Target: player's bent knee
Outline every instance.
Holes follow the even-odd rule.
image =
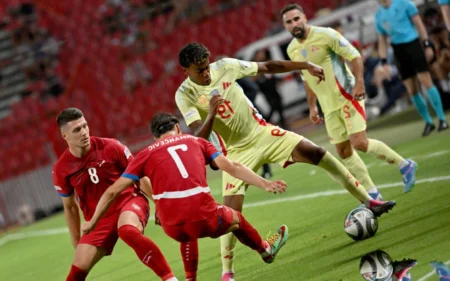
[[[353,143],[352,144],[355,149],[359,151],[366,152],[368,148],[368,140],[366,139],[362,140],[359,140]]]
[[[295,148],[293,152],[293,158],[295,162],[299,162],[308,163],[316,165],[318,165],[321,160],[326,153],[327,151],[323,148],[319,146],[316,145],[310,141],[306,139],[303,139]]]
[[[136,241],[135,237],[138,235],[142,235],[141,231],[139,229],[132,225],[122,225],[118,230],[118,234],[121,239],[127,244],[130,246],[134,246],[133,245]]]
[[[346,142],[347,143],[341,143],[336,145],[336,151],[338,155],[339,155],[341,159],[345,159],[351,156],[352,154],[352,147],[350,143]]]
[[[242,210],[244,199],[244,195],[232,195],[228,196],[224,196],[223,199],[223,204],[233,209],[233,210],[241,212]]]
[[[125,211],[120,214],[117,226],[118,229],[125,225],[129,225],[133,226],[139,230],[141,232],[142,232],[144,228],[137,214],[131,211]]]

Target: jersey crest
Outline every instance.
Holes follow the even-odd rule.
[[[209,101],[207,97],[205,96],[207,95],[203,95],[199,96],[197,100],[198,100],[199,104],[203,106],[207,106],[209,103]]]

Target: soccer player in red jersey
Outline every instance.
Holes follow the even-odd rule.
[[[269,192],[278,193],[284,192],[288,186],[282,181],[268,181],[241,164],[229,160],[218,152],[214,145],[204,139],[189,135],[182,134],[176,117],[167,113],[161,113],[154,117],[151,124],[152,135],[156,138],[156,142],[139,153],[119,179],[104,193],[91,220],[82,225],[82,232],[96,231],[102,216],[107,213],[108,207],[116,203],[114,201],[124,189],[145,176],[149,177],[152,184],[153,194],[159,219],[163,228],[167,235],[179,242],[187,281],[195,281],[198,267],[198,238],[208,237],[216,238],[231,231],[245,245],[258,252],[266,263],[272,263],[278,252],[285,243],[288,237],[288,228],[283,224],[274,235],[265,242],[251,224],[237,211],[223,205],[217,204],[211,195],[207,182],[205,165],[210,164],[214,167],[221,169],[233,176]]]
[[[98,202],[105,190],[116,181],[125,170],[133,157],[128,149],[115,139],[93,137],[89,135],[89,128],[82,112],[75,108],[67,108],[58,115],[57,120],[62,136],[68,144],[68,148],[61,156],[54,166],[53,171],[53,179],[55,187],[62,199],[64,207],[66,220],[75,251],[75,257],[66,281],[83,281],[96,263],[103,257],[112,253],[115,243],[119,237],[134,250],[141,261],[150,268],[163,280],[176,281],[171,269],[157,245],[142,234],[147,222],[150,210],[147,200],[133,182],[122,189],[116,201],[98,223],[95,231],[80,236],[80,223],[79,208],[75,198],[74,191],[78,197],[78,202],[86,221],[91,220]],[[139,182],[151,188],[148,178],[144,178]]]

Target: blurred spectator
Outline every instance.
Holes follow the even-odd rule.
[[[450,54],[448,38],[448,34],[441,13],[437,9],[433,8],[428,8],[424,13],[424,23],[426,27],[431,40],[435,46],[436,61],[431,65],[431,71],[433,78],[437,79],[440,82],[438,84],[444,92],[450,92],[450,83],[449,79],[450,65]]]
[[[344,28],[341,22],[342,21],[337,21],[333,23],[329,26],[339,32],[340,34],[344,35]]]
[[[281,32],[284,31],[284,27],[280,18],[279,12],[278,11],[272,13],[270,26],[268,30],[266,31],[265,36],[267,37]]]
[[[270,112],[266,119],[269,123],[270,122],[274,113],[278,111],[279,117],[279,126],[283,128],[288,129],[284,117],[284,109],[282,103],[282,97],[278,91],[277,87],[279,80],[276,76],[269,74],[261,74],[256,76],[255,77],[255,81],[258,85],[261,91],[264,95],[267,101],[271,108]],[[268,51],[264,49],[258,51],[255,55],[254,60],[258,62],[266,61],[270,59],[270,55]]]
[[[388,100],[380,107],[380,115],[385,114],[395,106],[398,99],[402,97],[407,92],[402,82],[395,62],[393,49],[389,46],[387,50],[387,65],[383,68],[380,64],[380,60],[378,57],[378,44],[375,43],[371,53],[363,57],[364,63],[365,75],[364,73],[366,91],[369,98],[373,98],[380,95],[384,92]]]
[[[26,203],[25,202],[18,210],[18,222],[23,226],[28,225],[34,222],[34,218],[32,210],[30,205]]]
[[[205,17],[211,15],[211,9],[209,9],[208,0],[175,0],[171,2],[173,3],[174,11],[169,18],[166,25],[165,29],[165,33],[168,34],[172,32],[175,27],[181,20],[186,19],[192,24],[196,23],[196,22]]]
[[[225,11],[229,9],[234,8],[244,3],[245,2],[250,2],[247,0],[217,0],[216,3],[216,8],[215,6],[216,13],[219,13]]]
[[[3,232],[6,233],[7,231],[7,227],[6,222],[2,213],[0,211],[0,228],[2,228]]]
[[[123,83],[124,81],[124,90],[128,92],[132,92],[138,87],[139,83],[142,87],[147,84],[151,81],[152,77],[152,73],[148,70],[147,66],[142,59],[138,57],[133,55],[132,49],[125,49],[125,47],[122,51],[121,59],[124,64]]]
[[[133,92],[139,85],[143,86],[150,82],[152,78],[152,74],[145,63],[143,57],[150,51],[157,47],[156,43],[151,39],[150,28],[150,10],[148,5],[135,1],[133,2],[125,0],[109,0],[100,7],[100,12],[103,16],[103,24],[106,31],[109,35],[113,45],[119,46],[120,50],[120,61],[124,64],[123,81],[124,90],[128,92]]]
[[[61,78],[55,69],[58,65],[58,56],[61,43],[51,36],[47,30],[39,26],[36,10],[32,3],[23,3],[18,6],[8,9],[9,17],[7,21],[8,25],[6,28],[13,34],[14,52],[13,61],[19,62],[26,75],[28,84],[22,95],[34,95],[44,100],[51,96],[58,96],[65,90]]]

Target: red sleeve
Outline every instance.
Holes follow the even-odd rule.
[[[109,145],[111,149],[117,157],[116,162],[119,166],[121,168],[124,170],[128,167],[129,164],[133,159],[134,158],[129,149],[117,140],[116,139],[112,139],[110,144]]]
[[[123,177],[131,179],[135,181],[137,181],[141,178],[145,176],[144,173],[144,168],[147,161],[149,155],[149,151],[147,149],[145,150],[140,152],[129,164],[122,176]]]
[[[55,164],[55,166],[52,172],[54,186],[56,190],[61,197],[68,197],[72,195],[74,190],[74,188],[67,183],[65,177],[59,170]]]
[[[204,140],[203,138],[199,138],[200,142],[202,145],[203,150],[205,158],[205,165],[211,164],[214,159],[221,154],[213,144],[208,141]]]

